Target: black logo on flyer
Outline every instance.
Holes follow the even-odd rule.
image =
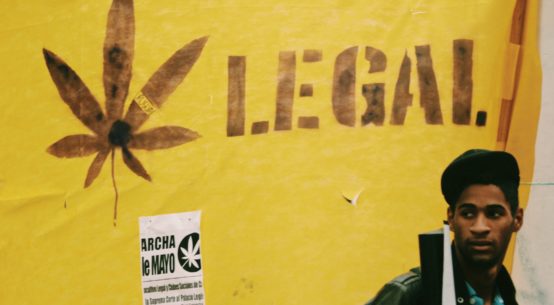
[[[183,238],[179,245],[178,250],[178,259],[180,264],[183,269],[189,272],[196,272],[201,270],[200,245],[200,237],[198,233],[191,233]]]

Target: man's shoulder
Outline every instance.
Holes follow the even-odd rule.
[[[396,305],[406,305],[419,304],[419,300],[421,299],[421,273],[420,268],[412,268],[409,272],[399,275],[384,285],[374,298],[365,305],[379,305],[383,304]]]
[[[421,270],[418,266],[417,268],[413,268],[409,271],[396,277],[388,283],[392,284],[404,286],[411,287],[415,285],[419,285],[419,284],[421,280]]]

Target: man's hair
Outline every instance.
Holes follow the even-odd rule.
[[[498,187],[502,192],[506,200],[510,205],[510,210],[513,216],[519,206],[518,189],[518,185],[511,181],[503,180],[498,177],[494,177],[491,173],[484,172],[469,179],[460,184],[458,188],[446,199],[449,205],[453,212],[455,211],[457,201],[463,192],[466,188],[472,185],[494,185]]]

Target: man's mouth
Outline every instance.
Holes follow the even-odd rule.
[[[471,249],[475,251],[481,252],[482,251],[488,251],[492,249],[493,248],[493,244],[491,241],[485,240],[471,240],[473,241],[469,241],[468,244]]]

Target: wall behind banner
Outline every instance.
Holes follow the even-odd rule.
[[[552,157],[554,150],[552,139],[554,128],[554,124],[550,118],[554,115],[554,89],[550,85],[554,79],[554,42],[553,38],[554,12],[554,3],[547,1],[542,1],[540,12],[540,49],[543,71],[542,90],[536,90],[542,93],[541,110],[536,145],[536,161],[534,174],[532,180],[528,181],[531,186],[528,206],[525,212],[525,224],[518,236],[514,261],[514,280],[518,290],[518,298],[520,303],[529,305],[550,304],[554,303],[554,289],[551,283],[554,281],[554,264],[549,254],[553,251],[554,237],[547,233],[552,232],[554,226],[549,220],[554,213],[552,202],[554,195],[553,180],[554,182]]]
[[[200,37],[209,36],[203,50],[187,77],[137,132],[161,126],[182,126],[198,133],[202,137],[170,149],[132,151],[153,179],[149,183],[126,168],[119,148],[113,160],[109,157],[91,187],[82,188],[94,155],[72,159],[57,158],[46,152],[50,145],[71,134],[93,134],[63,102],[45,64],[42,48],[50,50],[72,67],[104,108],[102,52],[110,1],[61,1],[0,3],[2,90],[0,153],[0,303],[40,304],[45,301],[60,304],[139,304],[141,297],[138,216],[202,210],[202,262],[207,304],[361,304],[374,294],[386,280],[418,264],[417,233],[439,228],[446,209],[438,184],[443,167],[462,151],[474,147],[495,149],[501,101],[513,87],[514,60],[509,38],[515,1],[467,1],[456,3],[441,1],[264,1],[135,1],[134,6],[135,32],[133,74],[125,109],[160,65],[183,46]],[[512,118],[514,140],[507,146],[521,157],[523,180],[532,176],[533,156],[527,156],[528,141],[534,141],[539,99],[531,90],[519,90]],[[529,82],[540,78],[532,42],[534,27],[530,27],[530,44],[523,55],[522,68]],[[117,226],[113,227],[114,195],[111,164],[119,193]],[[537,3],[529,0],[528,12],[536,12]],[[526,25],[536,24],[536,16],[526,19]]]

